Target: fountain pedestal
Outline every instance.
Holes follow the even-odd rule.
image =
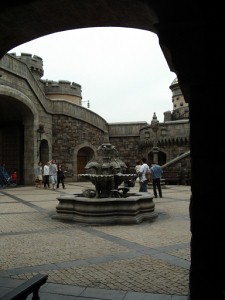
[[[66,221],[72,221],[91,225],[95,225],[138,224],[145,220],[151,221],[157,217],[157,213],[155,211],[155,205],[153,201],[153,194],[146,193],[132,194],[127,193],[127,198],[89,198],[85,197],[81,194],[69,195],[63,195],[57,198],[59,203],[56,207],[57,215],[53,216],[54,219],[58,219]]]

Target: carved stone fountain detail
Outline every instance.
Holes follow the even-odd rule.
[[[135,180],[138,174],[126,174],[127,165],[120,159],[117,151],[115,147],[108,143],[104,143],[97,150],[98,157],[96,160],[92,160],[88,162],[85,168],[86,170],[86,174],[81,174],[78,176],[89,179],[95,186],[95,190],[90,191],[89,195],[87,191],[84,190],[85,196],[100,198],[111,198],[124,197],[129,190],[128,188],[118,188],[124,181],[131,180]]]

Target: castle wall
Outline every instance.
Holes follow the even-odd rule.
[[[189,124],[188,120],[181,120],[173,121],[173,114],[163,123],[159,124],[157,129],[145,121],[141,122],[108,123],[100,116],[90,110],[83,107],[74,102],[80,103],[82,98],[80,85],[66,81],[52,82],[54,81],[41,80],[37,78],[37,69],[33,64],[33,56],[27,55],[21,59],[12,55],[5,55],[0,62],[0,98],[1,104],[11,97],[15,103],[20,102],[24,104],[18,107],[24,129],[24,160],[23,170],[24,184],[33,184],[35,171],[37,164],[40,159],[43,161],[54,158],[58,161],[62,162],[66,168],[72,174],[72,180],[77,180],[79,159],[78,154],[79,150],[87,159],[92,155],[96,155],[96,150],[103,142],[109,142],[116,147],[121,159],[133,168],[138,160],[143,157],[148,158],[154,147],[158,146],[158,151],[164,153],[167,161],[189,150]],[[45,145],[45,151],[39,151],[39,145]],[[41,124],[44,132],[38,133]],[[7,114],[7,111],[0,112],[3,120],[3,114]],[[37,60],[40,64],[40,70],[42,61]],[[29,65],[29,59],[32,61]]]
[[[73,96],[69,95],[53,94],[49,95],[51,94],[46,95],[48,96],[48,98],[54,101],[55,100],[63,100],[73,103],[77,105],[81,105],[81,101],[80,97]]]
[[[139,145],[140,135],[140,130],[147,125],[147,122],[131,122],[127,123],[123,122],[125,123],[110,123],[109,126],[109,139],[110,143],[114,145],[118,151],[120,155],[120,158],[133,169],[134,169],[137,160],[141,159],[144,155],[144,154],[140,149]]]
[[[24,129],[23,152],[23,157],[20,158],[23,162],[23,166],[21,170],[20,178],[23,178],[23,183],[30,184],[34,182],[35,171],[39,158],[38,152],[37,131],[39,124],[45,124],[45,138],[49,144],[51,150],[52,128],[52,115],[48,113],[43,105],[42,105],[44,101],[42,92],[37,84],[37,81],[35,77],[23,62],[15,59],[7,54],[0,62],[1,75],[0,80],[0,96],[3,103],[5,100],[7,108],[7,102],[12,102],[11,108],[0,111],[0,116],[9,115],[13,107],[17,113],[12,120],[9,119],[11,124],[18,122],[21,127],[22,125]],[[35,93],[32,85],[37,87]],[[38,96],[40,94],[42,95],[41,102]],[[45,108],[49,108],[48,103]]]
[[[139,136],[127,136],[129,137],[123,136],[115,136],[113,137],[109,137],[109,140],[111,144],[115,146],[118,151],[121,160],[127,164],[128,165],[129,165],[133,173],[137,160],[141,159],[143,155],[140,151],[139,146]]]
[[[105,136],[105,132],[94,126],[86,122],[64,115],[53,115],[53,121],[52,148],[53,158],[62,163],[69,173],[72,173],[74,178],[77,178],[77,167],[75,163],[77,161],[76,154],[77,156],[76,148],[79,148],[79,145],[88,144],[95,149],[104,142]]]
[[[19,56],[16,55],[16,53],[11,53],[9,54],[13,56],[17,59],[25,63],[36,77],[38,79],[42,77],[44,73],[43,65],[43,61],[41,57],[27,53],[21,53],[21,55]]]

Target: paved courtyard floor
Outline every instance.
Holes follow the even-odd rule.
[[[39,188],[31,186],[0,189],[0,297],[19,284],[39,273],[48,275],[47,283],[40,289],[41,299],[48,299],[113,300],[179,300],[187,299],[188,289],[190,258],[190,221],[189,216],[190,186],[176,185],[169,185],[162,189],[163,197],[154,199],[155,210],[158,214],[158,218],[151,222],[147,221],[137,225],[120,225],[94,226],[63,222],[51,218],[56,213],[57,197],[61,194],[73,194],[87,188],[93,188],[92,184],[87,182],[71,183],[66,181],[66,190],[60,188],[56,190]],[[137,183],[131,192],[138,191]],[[151,187],[148,192],[152,193]]]

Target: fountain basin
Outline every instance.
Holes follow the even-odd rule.
[[[155,211],[155,205],[153,201],[153,194],[147,193],[128,193],[126,198],[90,198],[86,197],[82,194],[66,195],[62,195],[57,198],[59,202],[56,208],[56,213],[52,218],[66,221],[70,221],[92,225],[112,225],[119,224],[123,225],[128,224],[139,224],[145,220],[152,221],[159,215]]]
[[[119,173],[117,174],[89,174],[79,174],[79,178],[84,178],[90,180],[95,187],[96,195],[97,198],[101,198],[114,197],[112,191],[114,191],[118,190],[119,185],[123,184],[121,183],[127,180],[134,179],[137,177],[137,174],[125,174]]]

